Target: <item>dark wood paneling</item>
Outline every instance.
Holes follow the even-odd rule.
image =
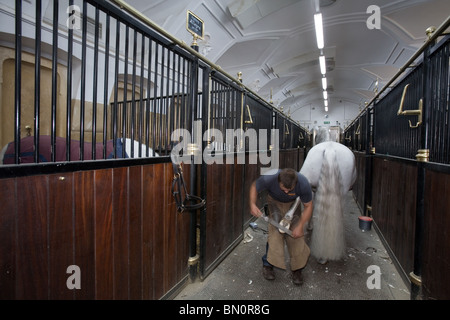
[[[74,240],[75,246],[74,250],[75,264],[80,267],[81,275],[81,290],[75,290],[75,295],[76,299],[91,300],[96,298],[96,278],[95,265],[96,261],[95,244],[95,216],[94,171],[74,172],[74,215],[75,213],[74,222],[75,226],[74,235]]]
[[[279,167],[280,169],[287,168],[291,168],[297,171],[300,171],[305,159],[305,149],[303,148],[293,148],[295,149],[281,150],[280,151],[279,155],[280,163]]]
[[[223,257],[234,243],[243,235],[243,230],[254,217],[250,213],[248,200],[250,187],[253,182],[260,176],[261,164],[250,164],[248,153],[246,157],[245,165],[238,165],[235,158],[235,164],[211,164],[207,166],[207,196],[206,219],[206,237],[205,260],[204,262],[206,273],[208,273],[208,269]],[[279,156],[280,168],[288,167],[296,169],[300,168],[300,150],[298,149],[292,149],[290,150],[281,150]],[[264,196],[260,194],[260,205],[264,205]]]
[[[244,181],[245,183],[245,165],[234,165],[234,179],[232,211],[233,215],[233,238],[235,239],[243,235],[243,216],[245,213],[244,198],[248,196],[245,192]]]
[[[297,149],[281,150],[280,149],[279,156],[279,160],[280,162],[279,167],[280,169],[287,168],[291,168],[297,171],[299,171],[302,163],[300,163],[299,153],[300,149],[296,148]]]
[[[49,184],[49,210],[48,215],[49,219],[48,223],[49,241],[48,253],[49,269],[49,299],[74,299],[74,291],[68,290],[66,283],[68,276],[67,269],[70,265],[74,265],[73,249],[74,247],[74,238],[73,185],[73,174],[69,173],[58,175],[50,175],[48,180]]]
[[[178,281],[182,280],[184,276],[188,275],[188,265],[186,261],[187,257],[189,257],[189,244],[190,222],[190,213],[186,211],[181,213],[176,210],[176,204],[173,196],[171,193],[167,195],[170,202],[170,211],[174,213],[176,217],[176,225],[172,227],[176,230],[176,237],[177,242],[176,247],[176,253],[177,257],[175,266],[177,271],[177,279]],[[190,168],[186,166],[183,170],[184,178],[186,182],[190,182]],[[173,177],[173,172],[171,168],[168,168],[167,173],[171,180]],[[190,193],[199,196],[200,195],[199,191],[195,190],[195,192]]]
[[[17,227],[17,242],[15,249],[17,253],[16,276],[16,295],[18,299],[48,299],[48,292],[46,289],[48,285],[48,262],[47,258],[48,236],[47,227],[48,219],[47,215],[48,197],[47,189],[48,185],[47,179],[39,179],[36,177],[31,177],[27,181],[21,180],[17,181]]]
[[[379,158],[373,158],[373,165],[372,217],[404,270],[408,273],[413,270],[415,227],[417,172],[417,167],[413,164],[403,162],[395,160],[390,160]]]
[[[303,165],[305,159],[306,151],[305,153],[305,148],[301,148],[299,149],[298,166],[298,171],[300,171]]]
[[[353,186],[352,190],[358,204],[363,213],[367,212],[366,211],[364,200],[365,190],[366,174],[365,169],[366,171],[366,157],[365,153],[358,152],[354,152],[355,158],[355,162],[357,174],[357,178]]]
[[[17,243],[15,247],[16,255],[16,299],[48,299],[49,268],[48,257],[48,181],[48,177],[33,176],[26,179],[17,179],[17,214],[16,218],[17,228]]]
[[[426,170],[425,204],[426,212],[424,219],[424,232],[423,267],[422,280],[425,298],[434,299],[446,300],[450,299],[450,232],[450,174]]]
[[[155,261],[154,254],[156,250],[155,246],[154,217],[153,215],[157,208],[157,203],[155,203],[155,198],[153,194],[154,172],[155,166],[144,166],[142,176],[143,211],[142,218],[142,267],[143,283],[142,285],[143,299],[155,299],[154,290],[154,279],[155,279],[153,266]]]
[[[129,212],[128,207],[132,197],[129,193],[128,172],[128,168],[116,168],[112,170],[112,193],[112,210],[111,221],[112,235],[113,287],[113,295],[114,299],[128,299],[129,279],[130,258],[129,253],[129,225]]]
[[[16,255],[17,253],[15,249],[16,245],[17,233],[16,224],[17,210],[16,201],[17,197],[16,192],[16,179],[0,179],[0,188],[1,192],[0,201],[0,281],[0,299],[5,300],[15,299],[16,297],[15,282],[17,277],[16,272]]]
[[[146,193],[148,197],[152,197],[152,201],[146,209],[148,214],[153,217],[152,230],[147,230],[147,232],[152,232],[153,264],[153,299],[160,297],[165,293],[164,288],[164,278],[166,270],[164,264],[165,237],[166,237],[165,233],[164,204],[164,188],[160,187],[164,185],[164,164],[159,164],[154,166],[152,180]]]
[[[113,239],[112,192],[112,169],[96,170],[94,176],[94,203],[95,225],[95,280],[96,284],[95,291],[95,299],[114,299],[113,289],[114,279],[114,252]]]
[[[173,174],[170,162],[149,165],[48,175],[40,175],[10,179],[0,179],[0,187],[3,192],[0,198],[1,211],[0,218],[0,261],[1,265],[0,286],[1,298],[8,299],[159,299],[187,277],[187,261],[189,257],[189,214],[178,214],[170,191]],[[67,289],[67,280],[72,274],[66,272],[69,265],[77,265],[81,271],[81,289]]]
[[[178,243],[177,238],[178,237],[177,230],[177,213],[174,200],[170,193],[170,188],[163,188],[163,193],[164,205],[163,209],[164,215],[162,218],[164,219],[164,239],[165,243],[164,248],[164,266],[172,266],[165,268],[164,294],[177,284],[178,277],[177,272],[177,247]],[[172,168],[164,164],[162,175],[163,181],[170,181],[173,176]]]
[[[178,213],[170,190],[173,174],[170,162],[140,166],[115,168],[5,179],[0,179],[0,185],[5,192],[0,200],[5,211],[1,216],[1,269],[6,270],[1,279],[2,297],[20,299],[160,299],[187,277],[189,252],[189,226],[190,216],[188,212]],[[261,164],[239,164],[212,164],[207,167],[207,244],[206,265],[214,263],[243,236],[243,228],[253,218],[248,211],[248,196],[250,185],[260,174]],[[77,265],[81,271],[81,290],[69,290],[66,285],[69,275],[66,268],[71,265]],[[295,169],[299,162],[299,149],[294,149],[281,154],[280,161]],[[189,168],[185,167],[185,181],[189,183]]]
[[[142,291],[143,286],[142,275],[142,268],[143,262],[142,258],[143,246],[142,238],[143,232],[143,212],[142,183],[142,166],[136,166],[128,168],[128,192],[130,200],[129,201],[129,254],[130,260],[129,269],[129,299],[137,300],[143,298]]]
[[[207,189],[208,195],[206,207],[206,242],[205,265],[209,267],[228,247],[232,243],[233,225],[232,201],[233,197],[233,175],[234,165],[228,164],[211,164],[207,166]]]
[[[244,226],[248,225],[248,224],[254,217],[250,214],[249,199],[249,192],[251,184],[260,176],[260,172],[261,166],[260,164],[248,164],[249,162],[247,157],[246,160],[247,165],[245,166],[244,187],[244,200],[243,205],[244,211],[243,216]]]

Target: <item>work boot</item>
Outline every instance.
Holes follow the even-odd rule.
[[[302,269],[299,269],[292,272],[292,280],[295,285],[302,285],[303,283]]]
[[[275,274],[273,268],[274,267],[268,266],[263,266],[263,275],[266,280],[274,280],[275,278]]]

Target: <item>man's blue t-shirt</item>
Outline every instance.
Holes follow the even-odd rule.
[[[275,174],[269,175],[263,175],[256,180],[256,189],[258,193],[262,191],[267,190],[269,195],[274,199],[278,201],[283,203],[290,202],[294,201],[298,196],[303,203],[309,203],[312,199],[312,193],[311,188],[309,182],[306,177],[301,174],[302,173],[297,173],[298,178],[294,189],[288,193],[286,193],[279,187],[278,177],[281,170],[278,170]]]

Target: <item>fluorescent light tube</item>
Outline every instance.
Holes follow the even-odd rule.
[[[325,107],[325,111],[328,112],[328,107]]]
[[[322,79],[322,82],[323,90],[326,90],[327,88],[327,80],[324,76]]]
[[[317,45],[319,49],[323,49],[324,47],[323,25],[322,18],[322,14],[320,13],[318,13],[314,15],[315,28],[316,32]]]
[[[328,100],[324,100],[324,106],[327,107],[328,107]]]
[[[323,96],[326,101],[328,98],[328,96],[327,91],[323,91]]]
[[[325,56],[321,55],[319,58],[320,69],[323,76],[324,75],[326,74],[326,65]]]

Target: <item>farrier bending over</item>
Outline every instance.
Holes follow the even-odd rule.
[[[273,266],[286,270],[284,255],[284,242],[285,240],[290,258],[290,264],[293,275],[292,277],[294,284],[298,285],[302,284],[303,280],[301,273],[306,264],[310,254],[310,250],[304,239],[304,231],[307,224],[311,218],[313,210],[312,193],[310,185],[305,176],[292,169],[278,170],[271,175],[264,175],[258,178],[250,187],[250,206],[251,214],[257,218],[263,215],[257,205],[257,201],[258,193],[267,190],[267,202],[270,217],[279,223],[293,206],[298,196],[304,207],[303,213],[300,205],[295,209],[290,226],[292,233],[292,237],[280,232],[277,228],[269,224],[268,228],[269,232],[266,253],[262,258],[263,262],[263,276],[268,280],[273,280],[275,277]]]

